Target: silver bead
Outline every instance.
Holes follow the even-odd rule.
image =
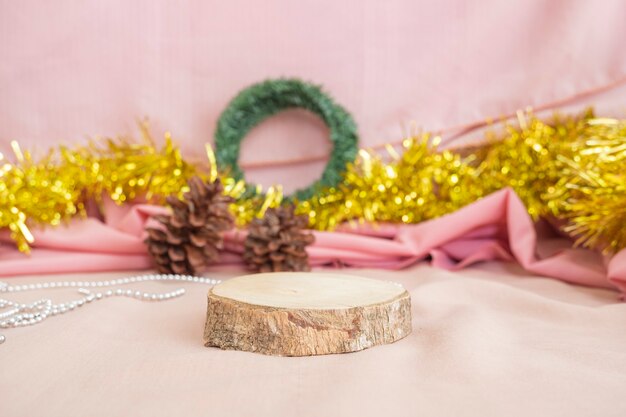
[[[41,322],[50,316],[54,316],[66,313],[93,301],[98,300],[115,295],[132,297],[144,301],[162,301],[185,295],[185,288],[179,288],[172,291],[160,294],[142,292],[138,290],[110,289],[105,292],[92,293],[85,288],[101,287],[141,282],[164,282],[168,281],[210,284],[216,284],[222,281],[207,278],[173,274],[161,275],[150,275],[136,276],[108,281],[91,282],[87,281],[76,281],[48,282],[11,286],[0,281],[0,292],[15,292],[33,290],[78,287],[78,292],[85,296],[77,300],[53,305],[51,299],[41,299],[29,304],[17,303],[0,298],[0,309],[9,309],[0,313],[0,328],[12,328],[33,325]]]

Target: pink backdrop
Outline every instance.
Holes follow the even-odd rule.
[[[42,154],[47,147],[60,142],[73,143],[95,135],[136,134],[135,119],[149,115],[156,137],[170,129],[189,155],[202,153],[202,143],[211,140],[216,120],[224,106],[243,86],[269,77],[295,76],[320,83],[356,116],[364,147],[398,140],[413,120],[428,130],[450,130],[507,114],[525,106],[550,107],[556,103],[597,104],[606,111],[624,115],[626,91],[618,86],[626,79],[626,24],[626,3],[622,1],[453,1],[427,2],[405,0],[375,1],[178,1],[0,1],[0,151],[7,153],[11,138]],[[248,178],[266,183],[281,182],[290,187],[307,183],[320,174],[324,161],[261,168],[266,162],[323,157],[330,149],[323,126],[316,119],[293,112],[264,124],[246,139],[241,161],[248,166]],[[609,88],[612,92],[589,97],[584,94]]]
[[[159,137],[167,128],[179,138],[188,156],[200,156],[204,143],[212,138],[215,122],[225,105],[242,87],[269,77],[296,76],[323,84],[355,115],[365,148],[399,140],[413,121],[427,130],[442,131],[450,146],[454,134],[525,108],[573,110],[594,103],[602,114],[626,115],[626,50],[621,44],[626,37],[626,2],[618,1],[589,2],[585,1],[475,2],[306,2],[260,2],[70,1],[42,2],[0,2],[0,146],[7,152],[9,139],[18,139],[24,147],[42,153],[57,142],[78,142],[90,135],[134,134],[136,119],[148,114]],[[309,254],[314,265],[402,268],[429,256],[435,265],[454,269],[487,259],[515,260],[531,272],[581,284],[626,289],[626,250],[607,260],[596,253],[570,248],[571,243],[535,228],[519,200],[510,190],[503,190],[451,215],[415,226],[344,233],[318,233]],[[153,207],[109,207],[103,220],[73,221],[68,228],[34,230],[36,240],[31,258],[17,252],[5,232],[0,234],[2,267],[0,275],[120,269],[145,269],[151,265],[142,242],[142,228]],[[258,127],[244,143],[242,158],[250,179],[265,183],[280,182],[291,188],[307,183],[319,174],[329,147],[324,126],[314,117],[293,110]],[[230,236],[224,263],[240,262],[241,233]],[[478,133],[471,131],[459,140],[475,140]]]

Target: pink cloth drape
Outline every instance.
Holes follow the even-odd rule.
[[[0,152],[11,156],[10,140],[16,140],[39,156],[61,142],[68,144],[84,141],[87,136],[128,134],[137,135],[135,120],[148,115],[157,142],[168,129],[181,145],[186,156],[204,159],[204,143],[212,141],[217,119],[229,100],[246,85],[268,78],[293,75],[322,85],[353,115],[359,127],[360,146],[381,148],[384,143],[401,141],[413,122],[427,131],[444,132],[444,140],[466,128],[513,114],[531,105],[534,109],[597,106],[602,115],[624,116],[626,60],[622,39],[626,39],[626,2],[620,0],[480,1],[451,0],[439,1],[391,0],[316,1],[312,0],[219,1],[115,0],[59,0],[52,2],[4,1],[0,8]],[[318,179],[331,146],[321,121],[292,111],[268,120],[248,134],[242,145],[241,162],[250,181],[267,185],[281,183],[289,191]]]
[[[569,241],[533,224],[522,203],[512,190],[506,188],[452,214],[416,225],[383,225],[379,228],[345,229],[333,232],[315,232],[316,241],[308,250],[313,266],[336,266],[399,269],[429,258],[433,265],[448,269],[457,269],[480,261],[493,260],[516,261],[528,271],[573,283],[598,287],[626,289],[626,250],[605,261],[599,253],[572,247]],[[0,254],[0,275],[7,276],[41,273],[144,269],[150,268],[151,264],[143,243],[144,227],[151,214],[162,212],[164,208],[146,205],[120,207],[108,202],[104,220],[93,218],[72,221],[68,226],[54,229],[34,230],[36,241],[30,257],[15,251],[5,235]],[[225,265],[243,266],[240,257],[245,231],[229,232],[226,237],[226,249],[217,267]]]
[[[621,53],[626,33],[624,1],[559,0],[542,2],[462,1],[418,2],[409,0],[328,2],[287,0],[210,2],[191,0],[182,5],[162,0],[58,2],[6,2],[0,9],[0,150],[10,156],[9,142],[14,139],[37,157],[60,142],[73,143],[89,135],[110,135],[134,133],[134,120],[147,115],[152,118],[155,138],[170,129],[190,159],[203,154],[203,144],[211,141],[217,118],[230,98],[247,85],[270,77],[295,76],[321,84],[356,117],[363,148],[399,141],[413,120],[428,131],[444,131],[446,139],[526,107],[572,109],[594,104],[602,115],[623,116],[626,79],[626,54]],[[309,249],[313,264],[399,268],[429,257],[434,265],[456,269],[486,259],[515,260],[532,272],[586,285],[625,287],[626,253],[620,252],[609,260],[591,251],[569,248],[570,243],[533,225],[513,192],[504,190],[451,215],[416,226],[384,227],[316,234],[317,243]],[[105,220],[89,218],[61,228],[35,231],[37,242],[30,258],[15,251],[5,233],[0,250],[0,275],[150,268],[140,236],[147,216],[157,208],[141,205],[123,208],[108,205]],[[317,179],[330,149],[325,129],[319,120],[289,111],[254,129],[243,143],[241,161],[249,180],[266,184],[281,183],[288,191]],[[242,233],[231,234],[223,263],[238,264]]]

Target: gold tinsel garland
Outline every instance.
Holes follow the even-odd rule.
[[[361,149],[355,162],[349,165],[343,181],[338,187],[321,190],[315,197],[297,202],[297,213],[309,215],[311,228],[329,230],[344,222],[379,222],[416,223],[449,213],[504,187],[512,187],[525,204],[532,218],[547,217],[557,219],[564,231],[576,239],[577,244],[610,252],[626,247],[626,174],[622,168],[626,157],[626,121],[595,117],[589,112],[579,117],[555,118],[549,124],[527,114],[518,114],[518,125],[506,124],[501,134],[489,132],[484,145],[459,151],[437,150],[439,138],[424,134],[406,139],[399,154],[390,145],[385,157]],[[246,192],[246,184],[216,170],[214,151],[207,145],[208,170],[184,160],[168,134],[163,148],[158,150],[142,124],[143,142],[138,144],[124,139],[108,140],[73,149],[62,147],[36,162],[13,142],[16,163],[9,163],[0,156],[0,228],[8,228],[20,250],[27,252],[33,240],[29,227],[37,225],[57,225],[75,215],[85,214],[85,202],[90,199],[100,201],[105,194],[119,204],[140,198],[159,204],[166,195],[186,192],[186,181],[195,174],[214,179],[220,175],[227,194],[238,199],[231,208],[241,226],[268,209],[282,204],[281,186],[271,187],[263,194]]]

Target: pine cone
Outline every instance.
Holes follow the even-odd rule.
[[[250,223],[248,236],[245,241],[243,257],[249,268],[258,272],[297,271],[309,271],[308,256],[305,248],[314,241],[314,236],[310,233],[302,231],[308,224],[308,215],[294,215],[294,206],[288,206],[275,209],[268,209],[262,219],[255,219]]]
[[[231,229],[235,223],[229,211],[229,204],[234,200],[230,197],[223,195],[223,187],[219,179],[211,183],[205,183],[200,177],[192,177],[188,183],[191,191],[184,193],[184,198],[180,199],[173,195],[167,197],[166,201],[172,209],[172,213],[168,215],[160,215],[153,217],[162,224],[164,228],[145,228],[149,235],[145,242],[159,272],[194,275],[198,270],[215,261],[218,257],[218,252],[223,246],[222,232]]]

